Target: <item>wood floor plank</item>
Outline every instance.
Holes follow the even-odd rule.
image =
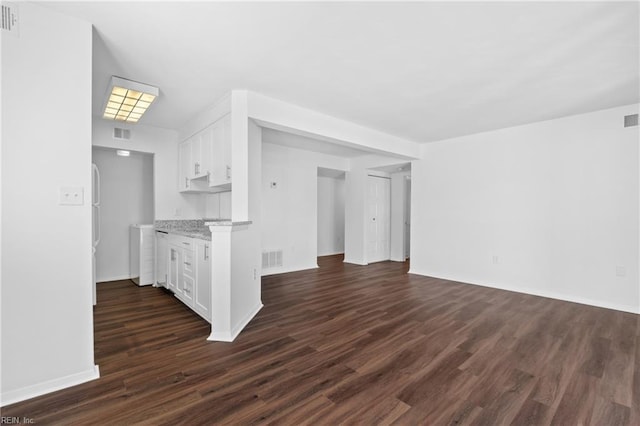
[[[631,314],[439,279],[408,274],[408,263],[382,262],[366,266],[344,264],[340,255],[318,258],[319,269],[265,277],[262,281],[263,308],[233,343],[208,342],[209,325],[164,289],[137,286],[126,280],[98,284],[98,303],[94,311],[95,356],[102,375],[100,379],[2,408],[4,416],[27,417],[42,425],[129,425],[224,424],[319,425],[332,424],[535,425],[640,425],[640,316]]]

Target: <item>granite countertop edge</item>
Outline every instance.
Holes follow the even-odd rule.
[[[178,235],[210,241],[211,239],[211,234],[209,230],[190,230],[170,229],[162,227],[155,227],[155,230],[158,231],[165,232],[165,233]]]
[[[252,221],[237,221],[235,222],[229,219],[203,219],[199,220],[171,220],[155,221],[153,228],[157,231],[165,232],[165,233],[201,239],[208,241],[212,240],[210,226],[218,226],[223,227],[248,225],[252,223]]]
[[[234,221],[236,222],[229,220],[214,220],[210,221],[205,221],[205,226],[237,226],[248,225],[252,223],[252,221]]]

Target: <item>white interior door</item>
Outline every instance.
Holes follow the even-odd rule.
[[[390,256],[390,179],[373,176],[369,176],[367,184],[368,221],[367,230],[367,259],[368,263],[389,260]]]

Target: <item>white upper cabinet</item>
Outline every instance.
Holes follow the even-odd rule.
[[[225,189],[231,189],[231,126],[230,115],[226,115],[211,126],[213,131],[212,138],[212,149],[211,153],[212,175],[209,181],[210,186],[214,186],[221,187]]]
[[[202,176],[206,177],[207,184],[211,183],[210,182],[213,170],[212,157],[213,153],[213,136],[214,130],[212,125],[200,132],[200,154],[199,169]]]
[[[191,178],[189,172],[191,169],[191,140],[183,141],[179,146],[179,189],[181,192],[185,191],[189,191],[191,188],[190,182]]]
[[[183,142],[179,146],[179,192],[216,192],[227,191],[231,189],[231,145],[230,114],[227,115]]]
[[[190,175],[191,179],[195,179],[206,176],[207,172],[202,166],[203,157],[202,152],[202,131],[192,137],[190,140],[191,150],[191,166]]]

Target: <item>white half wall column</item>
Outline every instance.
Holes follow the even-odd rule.
[[[251,254],[252,248],[251,221],[243,222],[221,222],[207,223],[212,235],[211,244],[212,250],[211,277],[212,287],[211,296],[212,328],[208,340],[217,341],[232,342],[263,306],[260,297],[260,279],[258,271],[247,261],[247,256]]]

